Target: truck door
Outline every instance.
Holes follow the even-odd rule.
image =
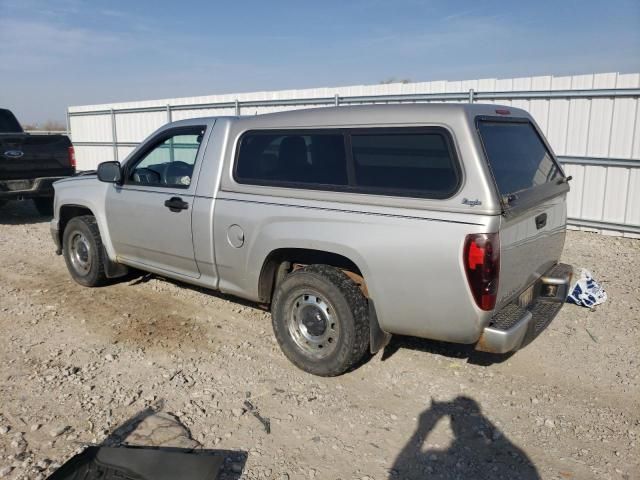
[[[194,255],[192,232],[192,209],[196,187],[195,175],[203,156],[201,145],[206,126],[182,126],[162,131],[127,161],[124,167],[124,181],[122,185],[114,185],[108,190],[105,207],[108,227],[117,257],[125,263],[197,278],[200,274]]]

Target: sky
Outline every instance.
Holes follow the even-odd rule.
[[[367,84],[373,84],[391,78],[425,81],[612,72],[640,72],[640,0],[538,0],[534,1],[400,0],[241,1],[81,0],[0,0],[0,107],[11,108],[23,123],[40,123],[50,120],[64,121],[67,106],[137,100],[269,90]]]

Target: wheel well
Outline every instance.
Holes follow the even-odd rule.
[[[63,205],[60,209],[59,225],[59,229],[58,234],[62,243],[63,234],[67,224],[72,218],[84,215],[94,215],[92,211],[86,207],[75,205]]]
[[[357,283],[367,296],[366,288],[362,273],[355,263],[346,257],[335,253],[318,250],[308,249],[287,248],[274,250],[268,255],[263,264],[260,275],[258,289],[260,301],[270,303],[275,288],[279,282],[285,275],[301,265],[321,264],[333,266],[342,270]]]

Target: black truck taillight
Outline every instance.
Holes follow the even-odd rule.
[[[473,234],[467,235],[464,248],[464,256],[463,260],[468,282],[476,303],[479,308],[486,311],[492,310],[495,306],[498,288],[499,272],[500,267],[499,262],[500,251],[499,236],[497,232],[490,234]]]
[[[69,146],[68,149],[68,155],[69,163],[71,167],[75,172],[76,169],[76,162],[75,151],[73,146]]]

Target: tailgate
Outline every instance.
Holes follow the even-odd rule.
[[[496,305],[500,306],[522,292],[555,264],[559,262],[565,240],[566,214],[566,195],[560,195],[542,202],[534,207],[525,211],[518,215],[503,217],[500,228],[500,268],[498,292]]]
[[[74,170],[70,163],[68,147],[72,145],[67,136],[61,135],[51,135],[5,134],[0,136],[0,180],[15,179],[30,179],[42,177],[68,176],[73,174]]]
[[[566,224],[566,194],[568,190],[567,180],[542,135],[529,118],[510,118],[478,117],[477,128],[503,209],[500,228],[500,270],[496,305],[504,304],[519,294],[559,261],[564,243]]]

